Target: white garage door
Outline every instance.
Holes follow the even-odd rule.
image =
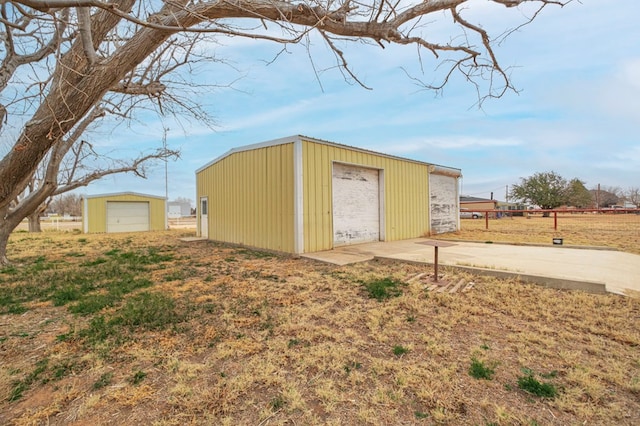
[[[434,174],[430,174],[429,178],[431,214],[431,233],[438,234],[457,231],[458,215],[458,201],[457,178],[444,175]]]
[[[148,202],[107,202],[107,232],[111,233],[118,232],[125,232],[146,231],[150,231],[150,215]]]
[[[375,241],[379,241],[380,235],[380,207],[379,170],[335,163],[333,167],[332,187],[334,246]]]

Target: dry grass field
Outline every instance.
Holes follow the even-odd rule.
[[[175,230],[157,233],[96,235],[49,231],[38,235],[16,232],[10,241],[10,256],[17,264],[0,271],[0,424],[15,425],[187,425],[608,425],[640,425],[640,299],[553,290],[519,283],[446,271],[444,279],[473,281],[472,290],[452,294],[426,291],[423,281],[410,279],[429,270],[428,266],[372,262],[340,267],[202,241],[186,243],[179,240],[193,231]],[[465,229],[459,236],[472,239],[473,232]]]

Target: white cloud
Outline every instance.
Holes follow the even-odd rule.
[[[620,76],[622,80],[628,83],[633,87],[638,90],[640,90],[640,57],[637,57],[629,59],[621,65],[620,70]]]
[[[615,167],[620,167],[621,169],[632,170],[639,172],[638,165],[640,165],[640,144],[629,147],[619,152],[613,153],[613,155],[618,161],[612,164],[610,162],[609,165],[613,165]]]
[[[478,149],[496,147],[513,147],[523,145],[522,141],[514,137],[504,138],[497,138],[462,136],[443,136],[439,137],[423,138],[406,141],[398,141],[390,145],[385,151],[393,153],[407,153],[420,151],[427,148],[431,149],[435,148],[443,150],[451,150]]]

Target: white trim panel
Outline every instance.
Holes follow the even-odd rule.
[[[299,254],[304,253],[304,205],[303,182],[303,148],[301,140],[297,140],[294,144],[293,160],[294,184],[294,253]]]
[[[83,201],[84,205],[83,214],[83,231],[84,233],[88,233],[88,227],[89,229],[88,222],[89,215],[88,206],[88,201],[87,197],[84,197]]]
[[[166,200],[166,197],[139,193],[133,192],[119,192],[117,193],[110,193],[91,195],[86,195],[85,197],[86,199],[95,198],[109,197],[124,196],[136,196],[150,198],[154,198],[159,199]]]

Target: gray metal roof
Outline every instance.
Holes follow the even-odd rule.
[[[316,143],[342,148],[346,148],[352,150],[405,161],[421,164],[428,165],[450,170],[461,175],[461,169],[428,163],[412,159],[392,155],[352,146],[328,141],[301,135],[294,135],[286,137],[249,145],[241,146],[230,150],[199,168],[195,172],[196,174],[229,156],[235,153],[279,145],[293,143],[305,140]]]

